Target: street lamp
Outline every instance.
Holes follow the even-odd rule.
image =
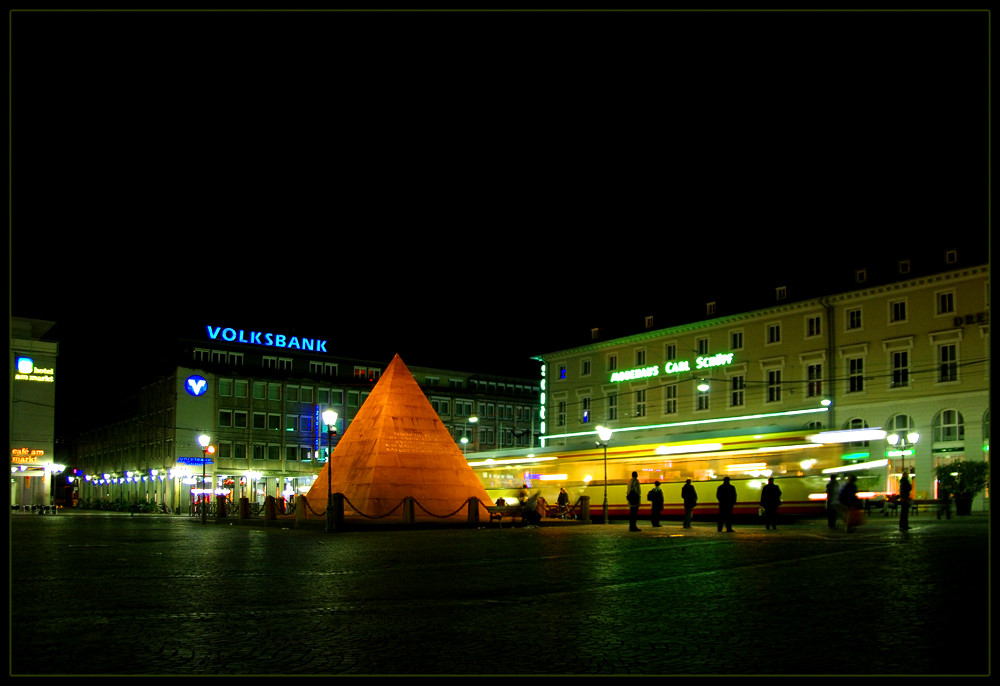
[[[203,449],[203,470],[201,486],[202,505],[201,508],[201,520],[202,524],[206,524],[206,505],[204,497],[204,486],[206,475],[207,456],[209,452],[210,436],[203,434],[198,437],[198,443]]]
[[[611,439],[613,433],[611,429],[603,426],[598,426],[596,431],[599,438],[598,446],[603,447],[604,455],[604,487],[603,510],[603,516],[605,525],[609,523],[607,486],[607,444]]]
[[[474,424],[478,422],[478,417],[475,415],[471,415],[466,419],[465,426],[464,434],[460,440],[463,446],[463,457],[466,452],[466,447],[469,442],[468,430],[468,426],[470,423]]]
[[[323,419],[327,426],[328,430],[328,455],[327,459],[328,479],[328,496],[326,512],[326,530],[329,534],[334,531],[333,517],[332,492],[332,464],[333,440],[336,433],[336,422],[339,414],[331,408],[323,412]]]
[[[894,433],[886,436],[886,441],[895,448],[898,444],[899,451],[892,451],[894,455],[898,455],[901,459],[901,471],[905,471],[905,456],[907,453],[907,445],[911,446],[915,446],[919,439],[919,434],[911,431],[904,436]]]

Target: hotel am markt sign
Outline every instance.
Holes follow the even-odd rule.
[[[666,362],[661,371],[665,374],[672,374],[695,371],[709,368],[728,365],[733,362],[734,353],[721,353],[710,356],[700,356],[695,359],[693,370],[691,360],[675,360]],[[645,367],[622,371],[617,371],[611,374],[610,381],[614,383],[644,379],[658,376],[661,372],[660,366]]]
[[[221,340],[226,342],[286,349],[327,353],[327,339],[309,338],[279,333],[242,329],[214,327],[209,324],[206,328],[208,338],[213,341]]]

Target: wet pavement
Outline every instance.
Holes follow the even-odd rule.
[[[319,528],[294,529],[198,520],[183,516],[62,512],[58,515],[10,515],[11,675],[647,675],[905,675],[984,675],[989,673],[989,520],[985,514],[939,521],[929,514],[911,518],[911,530],[900,532],[896,520],[875,516],[852,533],[828,530],[825,520],[798,521],[767,532],[759,522],[738,523],[733,533],[719,533],[711,521],[684,530],[676,520],[631,534],[625,521],[608,525],[545,521],[540,527],[372,529],[326,534]]]

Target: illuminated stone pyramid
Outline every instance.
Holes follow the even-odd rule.
[[[450,515],[454,518],[466,518],[468,510],[465,505],[470,497],[477,497],[485,505],[493,505],[481,483],[468,465],[462,452],[397,353],[336,446],[330,462],[325,466],[307,494],[312,510],[325,508],[329,478],[332,470],[332,492],[344,494],[350,505],[345,504],[345,516],[357,516],[351,505],[364,515],[378,517],[395,510],[391,517],[402,517],[403,507],[397,508],[406,496],[416,500],[413,510],[415,519],[428,520]],[[480,505],[480,518],[486,514]]]

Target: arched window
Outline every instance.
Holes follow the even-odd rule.
[[[892,415],[888,421],[885,429],[888,434],[895,434],[905,438],[907,434],[916,431],[916,426],[912,417],[904,414]]]
[[[843,428],[853,430],[869,428],[867,423],[864,419],[858,418],[853,418],[844,423]],[[860,441],[844,444],[853,448],[867,448],[869,445],[869,441]]]
[[[959,411],[953,409],[949,409],[941,412],[935,416],[933,424],[934,438],[934,442],[952,442],[964,440],[964,419]]]

